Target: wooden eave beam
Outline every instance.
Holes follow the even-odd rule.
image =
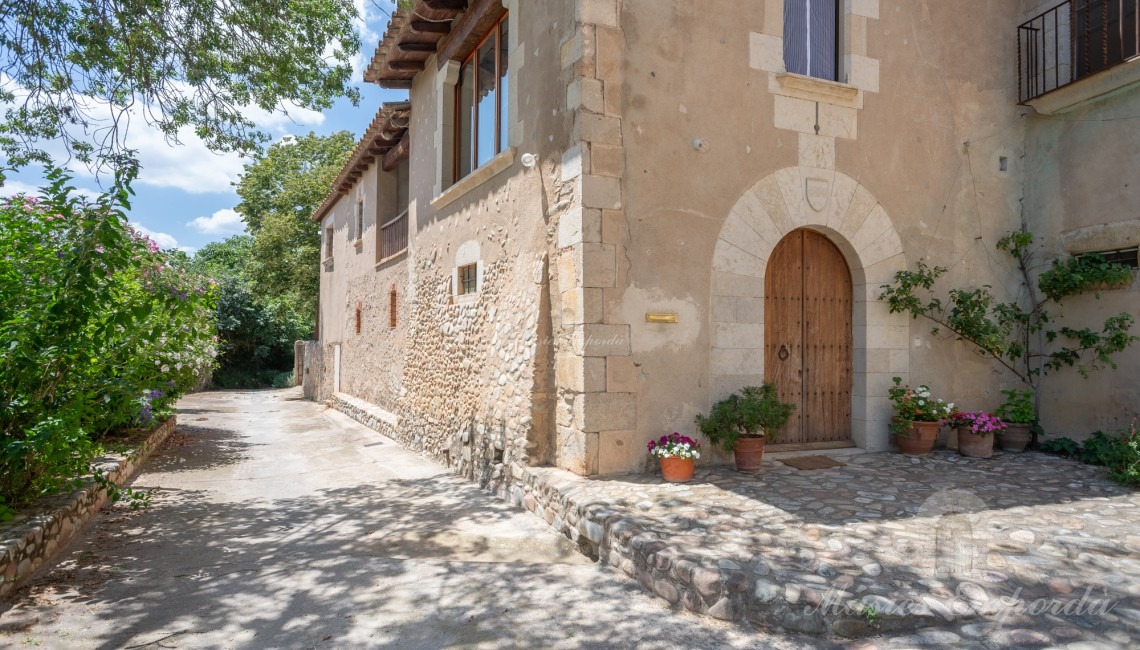
[[[427,8],[438,11],[462,11],[466,9],[468,4],[467,0],[421,0]]]
[[[448,34],[451,30],[451,22],[435,22],[419,20],[409,22],[410,31],[423,34]]]
[[[461,15],[450,34],[440,42],[437,65],[440,70],[450,60],[466,56],[486,34],[492,25],[499,20],[506,11],[500,0],[475,0],[471,7]]]
[[[396,49],[402,52],[409,53],[433,53],[437,51],[437,43],[411,42],[406,43],[402,42],[397,44]]]
[[[399,143],[388,151],[385,155],[382,162],[382,169],[386,172],[390,172],[397,167],[400,161],[409,157],[410,149],[410,138],[409,134],[406,130]]]
[[[390,70],[400,72],[419,72],[424,70],[426,62],[426,60],[419,60],[413,59],[411,60],[402,60],[388,61],[387,66]]]

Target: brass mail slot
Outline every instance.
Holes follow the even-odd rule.
[[[678,323],[678,315],[675,313],[646,313],[646,322],[653,323]]]

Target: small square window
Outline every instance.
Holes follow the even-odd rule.
[[[478,282],[477,263],[473,263],[459,267],[458,272],[458,295],[467,295],[476,293],[478,289],[477,282]]]
[[[1131,248],[1083,253],[1077,257],[1084,257],[1094,255],[1102,257],[1107,263],[1114,264],[1119,264],[1130,268],[1134,270],[1140,268],[1140,259],[1138,259],[1138,247],[1131,247]]]

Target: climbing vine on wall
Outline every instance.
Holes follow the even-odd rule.
[[[926,318],[936,323],[933,334],[951,336],[974,346],[981,355],[989,357],[1010,371],[1036,392],[1044,375],[1071,366],[1086,378],[1091,370],[1117,366],[1112,358],[1140,339],[1130,332],[1136,317],[1125,312],[1106,318],[1100,329],[1070,327],[1063,324],[1058,308],[1066,298],[1126,285],[1132,281],[1133,273],[1129,267],[1109,262],[1100,255],[1084,255],[1054,262],[1033,281],[1034,262],[1033,235],[1027,232],[1011,232],[998,241],[996,247],[1013,257],[1022,276],[1025,294],[1007,302],[997,301],[988,285],[973,289],[953,288],[948,290],[945,299],[935,296],[935,284],[948,269],[919,262],[914,270],[897,272],[891,284],[883,285],[879,299],[887,302],[891,313],[908,313],[914,318]]]

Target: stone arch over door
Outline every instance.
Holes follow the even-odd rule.
[[[877,300],[880,285],[890,282],[897,271],[907,268],[901,241],[888,212],[864,186],[838,171],[793,167],[778,171],[756,183],[737,200],[722,227],[712,261],[712,318],[711,385],[713,401],[741,388],[764,380],[764,280],[768,261],[776,245],[790,232],[803,227],[823,234],[842,252],[850,269],[853,288],[853,341],[852,438],[857,446],[875,452],[889,447],[888,423],[892,412],[886,394],[893,375],[909,379],[909,323],[906,315],[890,314],[886,304]]]

